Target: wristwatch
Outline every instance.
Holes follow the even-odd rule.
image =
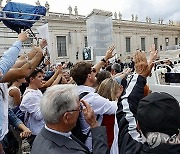
[[[106,63],[106,60],[103,58],[100,60],[105,63]]]

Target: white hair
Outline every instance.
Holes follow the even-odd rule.
[[[51,87],[48,88],[44,94],[43,98],[41,100],[40,105],[40,109],[43,116],[45,122],[48,123],[55,123],[59,122],[61,116],[66,112],[74,109],[77,108],[77,101],[79,98],[77,91],[77,86],[72,84],[65,84],[63,85],[55,85]]]

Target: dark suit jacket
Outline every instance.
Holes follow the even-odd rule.
[[[34,141],[32,148],[31,154],[88,154],[89,152],[78,143],[75,141],[69,138],[59,134],[56,134],[47,130],[48,129],[43,128],[39,134],[37,136]],[[93,141],[93,154],[108,154],[109,152],[107,142],[106,130],[105,127],[100,126],[92,129],[91,130]]]

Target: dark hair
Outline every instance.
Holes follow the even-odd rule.
[[[77,63],[71,68],[70,73],[70,75],[76,83],[78,85],[83,85],[86,81],[88,74],[92,73],[91,72],[91,70],[92,64],[88,62],[82,61]]]
[[[112,65],[112,69],[115,70],[116,73],[118,73],[122,72],[121,67],[122,66],[118,63],[116,63]]]
[[[100,71],[96,76],[97,79],[97,83],[98,85],[102,83],[101,82],[107,78],[110,78],[111,77],[111,73],[108,71]]]
[[[142,132],[145,135],[145,137],[148,132],[159,132],[164,133],[171,136],[179,133],[180,123],[180,111],[179,102],[171,95],[167,93],[162,92],[160,93],[154,92],[141,99],[138,106],[137,115],[137,119]]]
[[[111,72],[111,68],[112,66],[110,63],[106,68],[105,70]]]
[[[30,83],[30,79],[31,77],[34,78],[36,77],[38,73],[44,73],[42,69],[41,68],[37,68],[27,77],[26,78],[27,83]]]

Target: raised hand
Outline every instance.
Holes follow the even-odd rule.
[[[151,69],[148,64],[146,57],[145,52],[137,51],[136,50],[134,58],[135,66],[136,73],[145,77],[148,77],[151,72]]]
[[[51,64],[50,59],[45,59],[45,62],[44,63],[46,66]]]
[[[22,42],[26,41],[29,37],[28,30],[24,31],[22,31],[18,36],[18,40]]]
[[[155,59],[156,61],[158,51],[156,50],[155,49],[155,44],[152,44],[150,48],[149,57],[149,63],[152,63]]]
[[[39,46],[43,49],[46,45],[47,47],[47,41],[44,39],[42,39],[39,44]]]
[[[91,128],[94,128],[98,126],[98,123],[96,119],[95,114],[92,108],[91,107],[86,101],[82,100],[81,101],[84,106],[83,111],[86,122],[90,125]]]
[[[123,73],[127,75],[129,75],[131,73],[132,69],[133,68],[128,68],[124,70]]]
[[[113,52],[115,48],[115,46],[113,45],[109,47],[104,58],[106,61],[111,58],[115,56],[115,54],[113,54]]]
[[[56,68],[56,72],[59,74],[62,74],[63,72],[63,67],[60,63]]]

